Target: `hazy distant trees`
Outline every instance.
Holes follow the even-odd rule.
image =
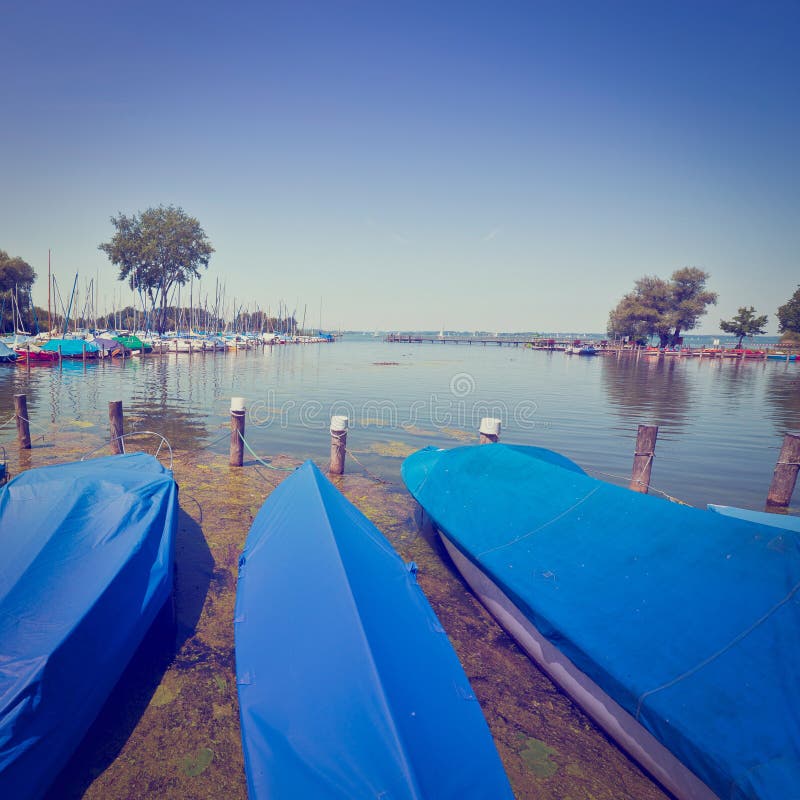
[[[119,280],[128,280],[130,287],[146,292],[151,309],[158,309],[155,322],[159,333],[166,329],[168,305],[173,288],[189,281],[192,276],[200,278],[200,267],[207,268],[214,249],[197,219],[187,215],[182,208],[171,206],[152,208],[130,217],[121,213],[110,221],[117,231],[110,241],[99,245],[99,249],[105,252],[112,263],[119,267]]]
[[[12,296],[20,308],[19,312],[22,316],[22,327],[30,326],[29,301],[29,292],[36,278],[36,274],[32,267],[21,258],[10,256],[5,250],[0,250],[0,325],[4,331],[8,328],[13,331],[20,321],[16,316],[14,309],[18,307],[12,302]]]
[[[785,334],[787,338],[795,339],[800,338],[800,285],[788,302],[778,308],[777,313],[779,324],[779,332]]]
[[[19,257],[11,257],[5,250],[0,250],[0,293],[12,291],[18,289],[22,292],[27,293],[36,279],[36,273],[30,265]]]
[[[709,274],[695,267],[685,267],[674,272],[668,281],[654,276],[645,276],[635,282],[634,290],[624,296],[610,313],[607,328],[610,336],[627,336],[634,340],[641,340],[657,334],[661,348],[679,343],[682,332],[693,329],[707,310],[707,306],[717,303],[717,294],[705,289]]]
[[[741,348],[742,340],[746,337],[765,334],[768,315],[755,316],[755,310],[753,306],[748,307],[740,307],[736,316],[729,320],[720,320],[720,328],[723,332],[734,335],[739,337],[737,348]]]

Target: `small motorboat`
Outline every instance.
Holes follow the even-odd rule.
[[[450,642],[416,581],[414,564],[407,566],[380,532],[309,461],[272,491],[252,524],[239,565],[235,619],[236,667],[242,734],[249,798],[374,798],[448,800],[511,800],[513,796],[483,714]]]
[[[408,456],[401,469],[406,486],[433,521],[454,563],[486,607],[532,657],[611,737],[674,795],[682,799],[782,800],[796,795],[800,780],[800,696],[795,666],[800,659],[800,537],[792,530],[674,503],[591,478],[569,459],[546,449],[493,444],[442,450],[429,448]]]
[[[178,513],[177,486],[170,472],[151,456],[140,452],[37,468],[23,472],[0,489],[0,694],[0,797],[18,800],[41,797],[78,745],[160,610],[171,597],[173,585],[174,543]]]

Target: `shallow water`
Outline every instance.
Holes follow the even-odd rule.
[[[437,541],[417,531],[413,503],[398,481],[402,456],[425,445],[450,446],[473,440],[481,416],[502,417],[502,441],[541,445],[563,452],[592,472],[626,483],[639,422],[660,425],[652,485],[699,506],[709,501],[762,508],[784,431],[800,429],[800,368],[796,364],[683,359],[583,358],[505,347],[389,344],[362,338],[329,345],[287,346],[236,354],[178,355],[95,364],[65,363],[60,367],[0,367],[0,425],[13,414],[13,394],[26,393],[35,449],[17,453],[12,421],[0,434],[9,451],[12,471],[80,457],[108,439],[107,402],[123,400],[126,430],[157,430],[173,443],[182,509],[177,544],[177,634],[146,642],[95,724],[48,797],[245,797],[235,686],[232,624],[237,561],[249,525],[267,493],[287,472],[268,470],[247,452],[243,470],[227,467],[230,397],[245,396],[248,409],[246,440],[255,453],[272,466],[290,468],[307,456],[324,465],[329,453],[328,423],[331,413],[346,413],[351,421],[347,474],[336,483],[383,531],[405,559],[419,563],[419,580],[449,635],[480,700],[518,798],[659,798],[664,796],[529,661],[488,616],[455,573]],[[364,469],[390,484],[364,479]]]
[[[651,486],[699,507],[709,502],[762,508],[784,432],[800,429],[800,367],[797,363],[686,358],[578,357],[511,347],[426,344],[390,344],[368,337],[350,337],[331,345],[288,345],[236,353],[154,356],[102,363],[64,362],[61,368],[0,365],[0,423],[13,413],[12,394],[25,392],[34,432],[83,426],[103,435],[108,428],[107,402],[123,400],[126,430],[157,430],[179,449],[226,453],[230,397],[244,396],[248,409],[246,439],[253,452],[266,459],[278,453],[324,460],[329,450],[328,424],[332,413],[349,416],[350,469],[364,469],[387,480],[398,481],[402,456],[426,445],[449,446],[474,440],[481,417],[496,416],[503,420],[502,441],[543,446],[565,453],[594,475],[624,484],[630,474],[637,424],[660,425]],[[14,437],[10,425],[0,435],[0,442]]]

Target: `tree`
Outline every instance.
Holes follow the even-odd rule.
[[[99,245],[99,249],[105,252],[112,263],[119,267],[119,280],[128,280],[130,287],[146,292],[152,309],[159,309],[155,324],[161,333],[165,330],[170,293],[175,285],[184,285],[192,276],[200,278],[200,267],[207,268],[213,248],[204,231],[196,219],[187,215],[180,207],[160,206],[129,217],[121,213],[110,219],[117,232],[110,241]]]
[[[723,332],[738,336],[739,340],[737,344],[737,349],[741,348],[743,338],[758,335],[764,334],[766,331],[765,327],[768,319],[767,315],[755,317],[755,310],[753,306],[750,307],[740,307],[736,316],[729,320],[720,320],[720,328]]]
[[[0,249],[0,292],[14,291],[16,289],[28,292],[36,278],[36,274],[32,267],[22,259],[18,257],[12,257],[4,251]]]
[[[786,334],[800,336],[800,285],[792,297],[783,305],[778,308],[777,312],[777,316],[779,323],[779,332]]]
[[[686,267],[674,272],[669,281],[653,276],[646,276],[636,281],[634,290],[623,297],[609,315],[608,332],[611,336],[629,336],[637,340],[653,335],[658,335],[661,347],[678,344],[682,332],[693,329],[707,310],[707,306],[717,302],[717,293],[706,290],[705,284],[709,277],[708,273],[694,267]]]
[[[36,278],[36,273],[30,265],[19,257],[12,257],[6,252],[0,249],[0,329],[5,330],[8,325],[13,332],[19,324],[24,328],[30,324],[30,319],[22,319],[17,315],[22,314],[20,306],[27,311],[30,289]]]

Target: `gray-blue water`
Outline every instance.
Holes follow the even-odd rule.
[[[246,438],[253,451],[266,460],[280,452],[325,463],[330,451],[329,416],[344,413],[351,419],[347,447],[353,451],[347,470],[368,469],[371,473],[398,483],[402,454],[426,445],[451,446],[476,439],[480,417],[501,417],[503,442],[543,445],[569,456],[591,473],[624,484],[630,472],[638,423],[660,425],[651,486],[700,507],[710,502],[762,508],[785,431],[800,431],[800,363],[686,358],[655,359],[608,356],[588,358],[509,347],[426,344],[390,344],[369,336],[350,336],[333,344],[280,346],[239,353],[155,356],[89,364],[63,362],[62,367],[0,365],[0,424],[13,414],[13,394],[26,393],[34,434],[58,427],[93,430],[106,437],[108,401],[123,400],[127,430],[146,429],[162,432],[176,449],[227,452],[230,397],[244,396],[248,409]],[[13,448],[13,423],[0,430],[0,443]]]

